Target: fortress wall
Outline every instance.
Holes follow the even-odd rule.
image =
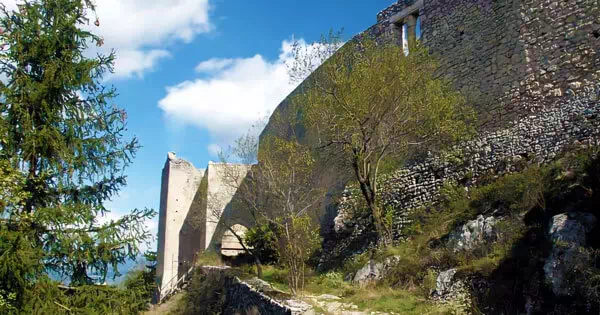
[[[201,170],[197,170],[192,164],[184,160],[177,158],[174,153],[169,153],[163,170],[159,222],[159,242],[158,246],[159,260],[157,270],[157,275],[161,280],[163,291],[170,280],[178,275],[179,264],[179,234],[198,188],[203,175]]]
[[[545,163],[574,142],[599,144],[600,128],[598,121],[598,83],[600,79],[600,0],[559,1],[526,0],[401,0],[378,14],[378,23],[366,31],[386,40],[401,44],[402,24],[405,20],[400,16],[420,5],[419,15],[421,19],[422,42],[440,61],[439,75],[450,80],[480,113],[481,132],[475,141],[460,145],[460,150],[467,164],[458,166],[447,165],[439,156],[412,162],[407,168],[399,170],[390,178],[382,179],[382,200],[396,209],[395,232],[398,238],[407,212],[437,198],[439,186],[446,180],[465,180],[466,173],[472,176],[490,171],[502,173],[510,170],[511,161],[524,155]],[[376,237],[369,217],[355,217],[352,212],[356,209],[355,193],[349,187],[337,208],[337,216],[323,227],[325,240],[322,267],[331,266],[354,253],[364,251]]]
[[[469,186],[475,184],[480,177],[488,174],[498,176],[515,171],[527,164],[548,163],[564,150],[574,146],[600,145],[600,84],[586,87],[579,94],[565,96],[556,106],[543,109],[528,117],[512,121],[505,128],[482,133],[474,139],[457,145],[450,156],[433,155],[379,179],[380,197],[385,206],[391,206],[395,211],[393,222],[393,231],[397,239],[402,237],[403,227],[407,222],[406,215],[412,210],[437,201],[439,190],[445,182],[452,181]],[[321,267],[327,269],[335,266],[345,258],[365,250],[377,241],[372,220],[361,204],[362,197],[359,190],[349,186],[337,207],[338,213],[333,222],[332,230],[325,239]]]
[[[516,0],[402,0],[379,12],[378,23],[369,29],[370,33],[397,43],[401,42],[401,26],[404,20],[397,17],[409,8],[420,4],[419,15],[421,19],[422,42],[440,61],[439,74],[452,82],[480,112],[482,122],[493,128],[497,128],[517,117],[556,103],[556,99],[564,95],[567,90],[579,91],[582,87],[594,84],[600,77],[600,0],[564,1]]]
[[[236,194],[237,188],[236,183],[241,183],[248,173],[252,165],[209,162],[207,170],[208,185],[207,194],[208,198],[207,211],[207,219],[205,229],[205,238],[206,240],[205,249],[211,247],[215,249],[220,249],[223,234],[226,229],[236,224],[241,224],[246,227],[250,227],[254,224],[247,218],[247,211],[243,209],[235,209],[232,201]]]

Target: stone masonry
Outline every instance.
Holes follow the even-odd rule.
[[[237,191],[232,183],[224,183],[224,171],[228,174],[237,174],[243,178],[252,165],[219,163],[209,162],[207,169],[197,169],[189,162],[177,157],[170,151],[163,169],[159,221],[158,255],[157,278],[161,284],[160,292],[165,292],[175,285],[177,278],[185,273],[192,265],[198,253],[209,248],[219,253],[224,234],[229,227],[236,226],[250,227],[254,224],[245,211],[240,211],[231,206],[231,201]],[[230,252],[235,252],[236,247],[242,249],[239,243],[229,241],[227,246]]]
[[[384,178],[380,178],[381,198],[385,205],[393,207],[396,211],[393,224],[396,238],[402,237],[402,228],[406,221],[406,216],[411,210],[435,201],[443,184],[450,181],[474,184],[480,176],[491,173],[498,176],[515,170],[518,164],[527,163],[547,163],[570,146],[593,145],[600,145],[600,85],[584,89],[580,94],[563,98],[560,104],[541,110],[525,118],[513,121],[507,128],[483,133],[471,141],[460,144],[453,148],[451,156],[431,155],[423,160],[398,170]],[[324,247],[321,263],[323,268],[334,266],[344,258],[354,253],[363,251],[375,240],[369,227],[372,221],[367,217],[356,217],[359,212],[357,198],[361,198],[359,191],[350,187],[343,193],[331,231],[325,238]]]
[[[407,38],[414,43],[417,22],[421,31],[420,41],[439,61],[438,76],[451,82],[466,98],[479,114],[480,134],[475,140],[456,148],[465,164],[455,165],[439,156],[430,156],[410,163],[406,169],[399,170],[389,178],[382,179],[382,199],[396,210],[394,221],[396,236],[400,237],[404,216],[409,210],[434,200],[442,183],[448,180],[460,180],[494,170],[500,173],[510,171],[510,165],[520,159],[534,159],[540,162],[550,161],[558,153],[574,143],[581,142],[597,143],[598,127],[597,118],[597,84],[600,80],[600,0],[399,0],[377,14],[377,23],[361,34],[374,36],[379,40],[405,45],[403,32],[408,32]],[[362,251],[377,239],[369,216],[350,217],[353,206],[352,187],[342,193],[340,205],[332,213],[328,213],[321,229],[324,240],[322,267],[330,266],[353,253]],[[339,183],[345,183],[350,179],[341,172],[330,171]],[[286,98],[275,111],[284,111],[289,103]],[[270,132],[271,125],[267,125],[265,133]],[[302,91],[300,86],[294,93]]]

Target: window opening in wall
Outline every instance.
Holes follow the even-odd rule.
[[[421,17],[419,16],[418,15],[416,19],[415,32],[415,38],[418,40],[422,39],[421,38]]]
[[[409,54],[408,37],[408,25],[406,24],[402,24],[402,45],[404,53],[407,56]]]

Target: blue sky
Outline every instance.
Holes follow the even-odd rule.
[[[375,23],[377,13],[391,4],[393,0],[184,0],[96,0],[100,27],[90,26],[91,30],[104,37],[105,44],[101,51],[113,48],[117,51],[115,74],[107,78],[107,84],[115,85],[120,95],[113,101],[128,112],[129,133],[138,137],[143,148],[139,152],[131,167],[127,169],[128,185],[110,204],[113,209],[112,219],[133,208],[151,207],[158,211],[161,171],[168,151],[173,151],[199,168],[204,168],[209,160],[216,160],[214,153],[216,147],[225,145],[245,131],[256,118],[272,110],[293,87],[288,78],[283,64],[289,56],[283,50],[292,37],[312,42],[331,29],[337,30],[344,28],[345,38],[354,35]],[[156,234],[157,218],[148,224]],[[10,6],[12,1],[2,1]]]

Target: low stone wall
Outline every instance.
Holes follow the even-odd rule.
[[[291,315],[310,314],[312,308],[307,304],[303,302],[282,298],[280,301],[263,293],[266,287],[275,292],[282,293],[271,288],[269,284],[258,280],[255,282],[261,282],[260,287],[256,284],[252,285],[234,276],[227,273],[228,267],[203,266],[201,270],[205,273],[218,273],[222,276],[226,277],[224,290],[226,294],[223,310],[223,314],[260,314]]]
[[[458,145],[446,156],[431,155],[380,180],[381,198],[385,206],[392,206],[395,211],[393,229],[396,238],[402,237],[402,228],[406,223],[406,215],[412,210],[435,201],[439,196],[439,190],[445,182],[454,181],[469,186],[477,183],[478,178],[485,174],[500,175],[511,172],[524,163],[547,163],[571,145],[600,145],[600,85],[592,87],[587,87],[577,95],[569,90],[569,95],[560,100],[552,107],[540,110],[530,116],[514,121],[502,130],[484,133],[472,140]],[[338,213],[325,237],[321,268],[327,269],[340,263],[345,257],[362,252],[376,241],[373,225],[369,215],[357,216],[361,211],[358,200],[362,197],[357,189],[348,188],[344,193],[338,206]]]

